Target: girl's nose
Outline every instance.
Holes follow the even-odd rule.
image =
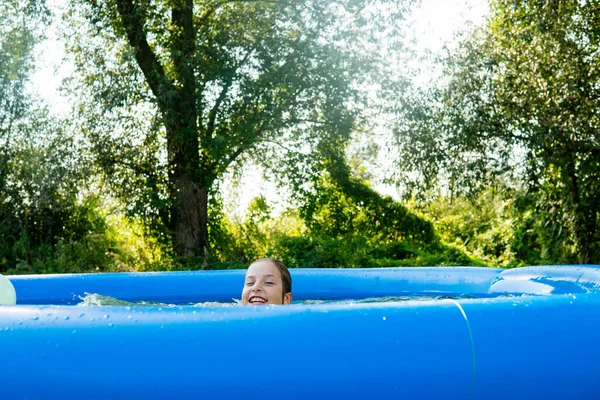
[[[255,291],[260,291],[261,289],[262,288],[260,283],[258,282],[256,282],[252,287],[252,289],[250,289],[254,292]]]

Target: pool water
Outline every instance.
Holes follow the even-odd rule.
[[[230,307],[239,305],[240,299],[232,299],[231,302],[202,302],[182,304],[171,304],[158,302],[146,301],[129,302],[112,297],[95,293],[93,294],[87,293],[77,305],[80,306],[141,306],[180,307],[184,306],[191,307]],[[360,299],[324,300],[305,300],[293,301],[293,304],[309,305],[326,304],[351,304],[396,302],[413,301],[433,301],[447,299],[453,299],[476,298],[473,296],[449,296],[445,295],[443,296],[398,296],[376,297]]]

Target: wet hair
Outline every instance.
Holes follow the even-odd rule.
[[[258,262],[263,261],[267,261],[271,263],[276,266],[276,267],[280,273],[282,281],[283,290],[282,297],[286,294],[292,292],[292,280],[291,275],[287,267],[280,261],[274,258],[266,257],[267,258],[262,258],[254,261],[251,265]]]

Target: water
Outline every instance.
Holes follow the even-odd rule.
[[[81,298],[81,302],[76,305],[81,306],[140,306],[159,307],[172,308],[184,306],[203,307],[213,307],[217,306],[222,307],[229,307],[238,305],[239,301],[240,300],[232,299],[232,302],[205,302],[181,304],[171,304],[158,302],[146,301],[129,302],[112,297],[99,294],[87,294]]]
[[[157,302],[145,301],[129,302],[112,297],[99,294],[88,294],[82,297],[78,306],[146,306],[172,308],[185,306],[194,307],[231,307],[239,305],[240,299],[234,299],[230,302],[202,302],[182,304],[172,304]],[[309,300],[293,301],[293,304],[315,305],[322,304],[352,304],[392,302],[415,301],[430,301],[447,299],[451,298],[454,299],[475,298],[472,296],[396,296],[376,297],[361,299],[320,300]]]

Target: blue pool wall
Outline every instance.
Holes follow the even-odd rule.
[[[226,270],[220,271],[158,272],[126,273],[34,275],[9,276],[16,290],[18,304],[58,304],[71,305],[79,303],[86,293],[96,293],[132,302],[145,300],[173,304],[181,304],[193,302],[229,302],[240,297],[246,270]],[[291,269],[294,300],[318,299],[325,300],[411,295],[450,295],[487,295],[494,280],[502,273],[502,269],[460,267],[438,268],[417,268],[334,269]]]
[[[414,295],[478,297],[428,301],[303,305],[271,307],[73,307],[85,293],[99,293],[128,301],[147,300],[176,304],[207,301],[225,301],[239,297],[244,271],[213,271],[172,273],[10,276],[17,293],[18,306],[0,306],[0,352],[3,365],[0,389],[6,398],[48,399],[59,398],[229,399],[280,394],[289,399],[368,399],[597,399],[600,392],[600,347],[597,340],[600,328],[599,266],[551,266],[503,270],[479,268],[427,268],[348,270],[292,270],[295,299],[327,299]]]

